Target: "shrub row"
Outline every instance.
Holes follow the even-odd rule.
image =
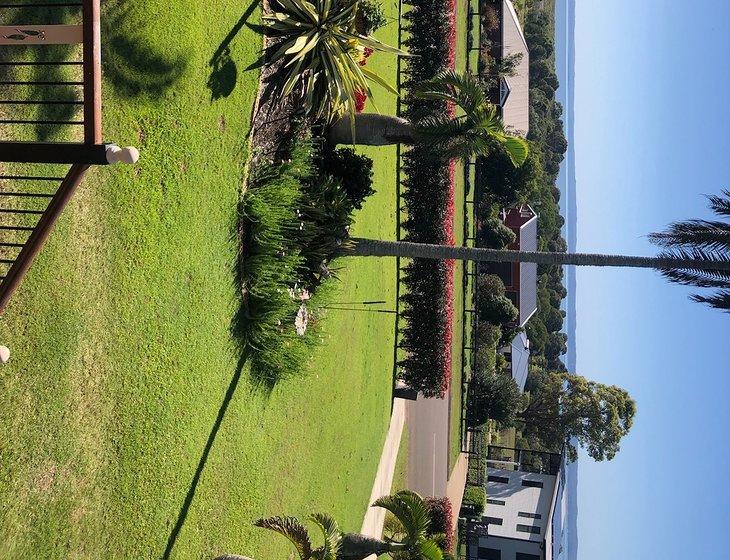
[[[453,313],[453,261],[413,261],[406,266],[402,278],[405,295],[402,300],[402,313],[405,323],[401,330],[400,346],[406,351],[406,357],[399,362],[401,379],[428,397],[442,397],[448,388],[451,374],[451,344]],[[454,184],[454,165],[427,145],[415,145],[403,155],[402,199],[405,206],[405,218],[402,224],[406,241],[424,243],[453,244]],[[451,0],[405,0],[410,7],[404,14],[407,38],[404,45],[415,57],[405,59],[405,79],[403,84],[407,92],[422,81],[430,79],[445,69],[453,67],[455,50],[455,2]],[[445,102],[416,100],[407,93],[404,100],[405,116],[413,122],[452,110]]]

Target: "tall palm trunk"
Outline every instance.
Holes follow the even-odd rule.
[[[396,116],[367,113],[356,115],[355,122],[355,136],[353,140],[351,122],[349,115],[345,116],[331,126],[328,132],[328,138],[332,144],[350,144],[355,143],[363,145],[390,145],[399,143],[406,144],[413,144],[416,140],[414,128],[408,120]]]
[[[553,265],[601,266],[643,268],[665,270],[677,269],[730,271],[730,261],[722,262],[670,257],[650,257],[573,253],[532,252],[481,248],[459,247],[408,242],[400,242],[353,238],[350,245],[343,249],[342,255],[414,258],[421,258],[441,260],[456,260],[490,262],[522,262]]]

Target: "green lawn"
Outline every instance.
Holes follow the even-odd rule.
[[[0,558],[161,558],[168,548],[173,558],[205,558],[227,550],[247,553],[262,559],[287,556],[287,542],[250,526],[261,515],[331,512],[347,530],[360,528],[388,423],[392,380],[393,317],[387,314],[331,310],[322,326],[322,340],[305,367],[306,377],[280,382],[270,394],[252,385],[228,331],[238,302],[232,274],[237,248],[234,234],[257,74],[242,71],[255,58],[262,40],[239,21],[247,6],[220,1],[175,3],[153,0],[143,3],[104,2],[105,139],[140,147],[142,157],[138,166],[94,169],[87,178],[0,322],[0,340],[12,348],[12,361],[0,371]],[[351,259],[341,263],[335,301],[385,300],[394,305],[395,264],[381,259]],[[357,216],[355,235],[389,238],[394,237],[394,149],[376,151],[376,193]],[[212,78],[236,87],[227,97],[211,101],[209,60],[227,41],[232,62]],[[393,81],[395,63],[377,54],[368,62]],[[380,95],[380,110],[393,111],[394,99]],[[379,36],[393,43],[397,24],[393,23]]]

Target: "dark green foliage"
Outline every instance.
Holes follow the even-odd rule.
[[[243,295],[241,307],[234,323],[234,334],[240,338],[243,346],[250,356],[252,376],[259,381],[268,384],[297,373],[311,349],[313,336],[296,334],[294,322],[302,304],[299,296],[305,290],[312,297],[304,303],[311,319],[315,317],[319,302],[326,297],[320,285],[333,275],[329,265],[347,238],[352,219],[353,206],[340,182],[329,175],[321,175],[313,164],[313,149],[309,139],[299,139],[292,145],[290,158],[277,163],[261,161],[252,170],[250,182],[241,203],[242,250],[238,270],[238,280]]]
[[[478,345],[481,346],[495,347],[502,338],[502,330],[499,326],[484,322],[478,322],[476,330],[476,337]]]
[[[450,280],[448,263],[441,261],[419,259],[409,262],[405,267],[402,278],[406,294],[402,300],[403,304],[400,346],[406,351],[405,356],[399,363],[399,375],[402,380],[428,397],[442,397],[449,385],[451,365],[445,343],[450,335],[447,313],[448,303],[447,284]],[[415,86],[433,78],[449,67],[449,51],[450,23],[448,3],[440,0],[405,0],[408,7],[403,14],[405,33],[404,47],[415,57],[404,58],[405,79],[404,116],[416,124],[430,117],[446,114],[447,109],[446,101],[418,99],[414,96]],[[448,162],[439,151],[423,143],[410,147],[403,155],[402,201],[407,210],[402,225],[405,231],[404,240],[423,243],[444,244],[448,242],[444,226],[449,199],[450,179]]]
[[[478,315],[480,321],[485,321],[497,325],[502,325],[515,321],[519,313],[512,301],[505,296],[490,295],[483,297],[479,297],[478,306]]]
[[[590,381],[581,376],[565,373],[533,372],[528,381],[527,389],[530,393],[529,402],[524,410],[518,414],[517,420],[523,428],[523,435],[530,439],[540,440],[543,449],[558,450],[565,445],[570,459],[575,460],[577,453],[572,441],[577,441],[593,459],[599,461],[613,458],[619,449],[620,440],[631,430],[636,409],[636,405],[627,392],[621,388]]]
[[[488,275],[480,275],[477,280],[477,286],[480,299],[492,296],[500,297],[505,295],[506,292],[504,283],[497,275],[486,274]]]
[[[387,19],[381,4],[376,0],[359,0],[357,9],[358,11],[358,18],[361,18],[362,26],[361,31],[366,35],[370,35],[380,28],[387,24]]]
[[[297,372],[304,349],[294,329],[294,319],[301,304],[290,297],[287,288],[295,284],[304,261],[291,236],[299,227],[294,215],[302,199],[302,184],[313,172],[311,164],[311,145],[304,141],[293,150],[291,160],[277,165],[261,163],[252,170],[250,184],[241,203],[241,224],[245,235],[238,273],[243,295],[242,305],[235,322],[235,334],[241,338],[243,345],[250,353],[253,377],[269,383]]]
[[[478,183],[489,185],[489,202],[496,202],[502,207],[508,207],[530,199],[534,192],[540,188],[543,179],[537,153],[533,153],[533,146],[531,145],[527,160],[520,167],[515,167],[506,154],[496,150],[486,158],[478,158]]]
[[[489,419],[493,420],[504,426],[510,426],[514,425],[517,413],[521,411],[523,396],[513,378],[505,373],[490,371],[478,371],[473,375],[469,385],[467,408],[467,425],[471,427],[481,426]]]
[[[321,166],[322,170],[339,180],[352,205],[356,209],[360,209],[365,199],[376,192],[372,187],[372,160],[363,155],[359,155],[352,148],[340,148],[335,150],[326,149],[321,160]]]
[[[484,487],[480,486],[468,486],[465,490],[462,503],[474,506],[477,511],[484,511],[486,504],[486,493]]]
[[[495,217],[490,217],[482,223],[478,232],[479,246],[497,249],[503,249],[515,241],[516,235],[511,229],[504,225],[502,221]]]

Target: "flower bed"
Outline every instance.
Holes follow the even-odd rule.
[[[402,328],[400,345],[406,352],[406,357],[399,362],[401,379],[428,397],[443,397],[448,389],[451,376],[451,356],[453,321],[453,284],[454,262],[423,261],[410,262],[405,268],[402,280],[406,294],[402,299],[405,324]],[[429,146],[416,145],[403,154],[403,198],[406,208],[406,217],[403,223],[406,241],[454,245],[454,182],[456,169],[455,162],[446,160]],[[406,78],[403,85],[408,91],[413,85],[432,78],[442,71],[454,67],[456,36],[455,17],[456,7],[455,0],[405,0],[411,8],[403,16],[406,23],[406,48],[417,57],[404,59]],[[405,116],[415,122],[434,114],[453,113],[454,108],[445,102],[416,100],[407,93],[404,100]]]

